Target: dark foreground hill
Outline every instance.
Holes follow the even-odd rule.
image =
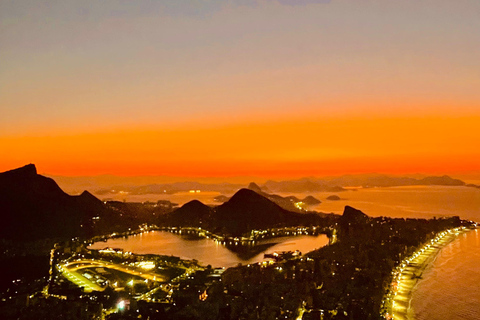
[[[209,223],[213,209],[209,207],[197,200],[193,200],[185,204],[181,207],[177,209],[173,212],[167,215],[165,220],[167,225],[174,226],[189,226],[196,227],[204,225]]]
[[[103,216],[108,211],[103,203],[87,191],[78,196],[71,196],[62,191],[60,187],[51,179],[38,174],[35,165],[31,164],[23,167],[6,172],[0,173],[0,212],[2,219],[0,226],[1,238],[11,240],[35,240],[47,238],[68,238],[78,236],[89,236],[93,229],[93,217]]]
[[[162,222],[164,225],[179,226],[200,226],[221,234],[239,235],[247,233],[254,229],[265,229],[275,227],[298,225],[327,225],[335,216],[313,213],[299,213],[287,211],[262,195],[252,190],[246,189],[241,189],[228,201],[221,205],[215,208],[211,208],[198,201],[193,201],[186,204],[165,217]]]

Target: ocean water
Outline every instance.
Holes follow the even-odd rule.
[[[440,251],[434,262],[429,265],[423,274],[422,278],[417,284],[410,300],[409,320],[480,320],[480,230],[475,230],[463,234]],[[338,201],[329,201],[325,199],[330,193],[313,194],[323,202],[314,209],[320,211],[341,214],[345,205],[349,205],[361,210],[371,216],[407,217],[414,218],[429,218],[445,216],[460,216],[460,218],[480,222],[480,189],[464,187],[422,186],[411,187],[375,188],[337,193],[342,199]]]
[[[465,187],[427,186],[409,186],[407,187],[397,187],[379,188],[357,189],[357,191],[347,191],[336,193],[314,193],[313,196],[322,201],[322,203],[312,209],[323,212],[330,212],[342,214],[344,207],[348,205],[356,208],[371,216],[403,217],[418,218],[429,218],[447,216],[459,216],[463,219],[480,220],[480,189]],[[337,195],[342,199],[337,201],[327,200],[327,197],[333,194]],[[304,196],[306,194],[300,194],[298,197]]]
[[[479,229],[460,235],[458,239],[449,244],[440,251],[435,260],[425,271],[413,292],[410,307],[411,319],[424,320],[475,320],[480,319],[480,231]]]
[[[423,274],[423,279],[418,282],[411,299],[410,319],[425,320],[480,320],[480,230],[465,233],[441,250],[434,261]],[[336,193],[313,193],[312,195],[323,202],[311,209],[323,212],[341,214],[346,205],[352,206],[371,216],[379,216],[413,218],[429,218],[447,216],[460,216],[460,218],[480,222],[480,189],[463,187],[423,186],[397,187],[361,189]],[[189,194],[185,193],[176,195],[171,200],[181,204],[196,198],[206,203],[213,203],[213,198],[217,193]],[[325,199],[332,194],[338,195],[342,200],[332,201]],[[158,195],[150,195],[152,199],[145,197],[142,201],[149,200],[154,201],[159,200]],[[292,195],[302,198],[311,194],[281,194],[285,196]],[[233,258],[229,263],[233,264],[237,262]]]
[[[309,209],[329,213],[342,214],[344,207],[348,205],[356,208],[371,216],[377,216],[423,218],[428,218],[457,215],[464,219],[480,220],[480,189],[465,187],[421,186],[410,186],[406,187],[371,188],[333,193],[324,192],[314,193],[279,193],[283,196],[294,195],[301,199],[310,194],[323,202]],[[193,200],[198,200],[209,205],[220,205],[212,199],[221,193],[215,192],[202,192],[198,193],[180,192],[175,194],[148,194],[140,195],[118,194],[97,195],[101,199],[112,199],[120,201],[124,200],[134,202],[169,200],[180,205]],[[338,195],[341,199],[337,201],[326,200],[329,195]]]

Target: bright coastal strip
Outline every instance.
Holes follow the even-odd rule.
[[[414,320],[412,312],[409,307],[412,291],[429,263],[432,262],[441,249],[451,242],[456,239],[459,234],[466,232],[470,230],[464,227],[447,230],[438,234],[435,238],[428,242],[411,256],[403,260],[392,272],[392,280],[389,292],[385,295],[384,300],[385,319],[406,320]]]

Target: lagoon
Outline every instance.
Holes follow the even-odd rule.
[[[292,237],[282,237],[259,241],[257,246],[262,246],[263,250],[248,258],[244,258],[244,255],[239,255],[228,249],[226,246],[209,239],[202,238],[198,239],[171,233],[167,231],[151,231],[123,238],[118,238],[110,239],[105,242],[97,242],[88,248],[93,249],[102,249],[106,247],[117,248],[138,254],[146,254],[169,255],[177,256],[183,259],[191,260],[195,259],[202,265],[210,265],[213,267],[232,267],[241,264],[250,264],[264,261],[264,254],[282,251],[293,251],[298,250],[304,254],[324,246],[328,244],[328,239],[326,235],[322,235],[314,236],[304,235]]]

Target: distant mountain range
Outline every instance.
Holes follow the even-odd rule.
[[[289,196],[283,197],[279,195],[268,193],[263,191],[256,183],[253,182],[249,184],[248,189],[252,190],[268,199],[277,204],[281,207],[287,210],[295,212],[304,212],[308,206],[320,204],[322,202],[312,196],[307,196],[303,199],[300,199],[294,196]],[[265,185],[263,188],[269,190]]]
[[[437,177],[413,178],[380,176],[347,176],[326,180],[319,180],[312,178],[278,182],[267,181],[262,187],[252,182],[247,189],[239,188],[239,185],[225,183],[208,185],[188,182],[166,185],[152,185],[147,188],[137,187],[141,192],[159,191],[168,186],[175,186],[176,190],[190,189],[201,190],[214,190],[218,189],[236,192],[231,198],[223,197],[223,204],[215,208],[209,207],[198,201],[189,202],[180,208],[165,208],[150,216],[148,210],[143,213],[138,209],[117,203],[106,205],[86,190],[78,196],[68,195],[51,179],[38,174],[33,163],[20,168],[0,173],[0,212],[3,219],[0,228],[1,238],[31,240],[46,238],[67,238],[77,236],[88,236],[96,232],[125,228],[142,222],[148,216],[150,222],[160,221],[177,225],[208,226],[228,233],[237,234],[253,228],[261,228],[294,223],[304,224],[318,223],[321,215],[301,213],[297,203],[314,204],[319,201],[310,196],[300,200],[294,196],[283,197],[269,192],[305,192],[343,190],[343,186],[383,187],[387,186],[428,185],[463,186],[465,182],[445,176]]]
[[[78,236],[87,237],[95,234],[109,232],[137,226],[142,223],[162,223],[175,226],[204,226],[221,233],[239,235],[255,228],[266,228],[287,225],[301,225],[322,224],[324,214],[292,212],[281,207],[276,202],[291,205],[299,199],[292,197],[282,197],[265,193],[255,184],[251,184],[251,188],[257,190],[240,189],[228,201],[217,207],[209,207],[198,201],[192,201],[176,209],[172,206],[165,208],[154,203],[143,204],[112,202],[105,204],[87,191],[77,196],[68,195],[51,179],[38,174],[35,165],[30,164],[20,168],[0,173],[0,210],[3,220],[0,229],[2,239],[27,241],[50,238],[67,239]],[[319,201],[312,197],[308,197],[303,200],[312,202]],[[152,215],[148,212],[159,213]]]
[[[284,181],[278,181],[269,180],[261,187],[270,190],[270,192],[297,193],[327,192],[338,192],[346,190],[341,186],[337,184],[314,178],[301,178],[303,179]]]
[[[442,176],[429,176],[421,178],[403,177],[396,177],[378,174],[376,175],[347,175],[335,178],[327,179],[328,183],[343,186],[348,186],[355,187],[353,186],[370,187],[384,187],[407,186],[414,186],[423,185],[428,186],[432,185],[445,186],[464,186],[466,183],[460,180],[452,178],[446,175]]]
[[[137,186],[113,186],[110,188],[97,189],[95,192],[98,195],[113,194],[121,192],[127,192],[133,195],[156,194],[172,194],[180,192],[185,192],[199,190],[204,192],[215,191],[219,191],[223,193],[234,193],[243,187],[239,184],[222,183],[216,184],[208,184],[191,181],[184,182],[179,182],[163,184],[153,184]]]
[[[233,184],[212,184],[186,183],[164,185],[153,185],[146,188],[139,187],[138,192],[164,191],[163,193],[176,191],[197,190],[226,191],[234,196],[223,198],[224,203],[213,208],[195,200],[187,203],[179,208],[166,200],[153,203],[127,203],[115,201],[104,203],[87,191],[75,196],[69,195],[62,190],[53,179],[38,174],[35,165],[30,164],[20,168],[0,173],[0,213],[2,220],[0,226],[0,258],[2,262],[0,288],[8,286],[15,279],[27,276],[33,278],[46,276],[48,272],[48,253],[55,242],[70,239],[74,237],[89,237],[93,235],[124,231],[145,222],[171,226],[184,226],[201,227],[216,233],[231,236],[239,236],[247,234],[253,229],[263,229],[288,226],[329,226],[337,222],[349,232],[352,227],[350,222],[364,217],[354,212],[345,214],[343,218],[337,215],[312,212],[294,212],[295,203],[315,204],[318,200],[310,196],[300,199],[293,196],[282,197],[271,193],[276,192],[303,192],[343,190],[340,185],[363,185],[351,177],[330,182],[318,181],[312,178],[297,180],[289,185],[289,182],[268,182],[261,186],[251,182],[249,189]],[[444,176],[418,179],[382,178],[363,180],[369,182],[365,186],[437,184],[442,185],[465,185],[462,181]],[[167,189],[171,185],[176,188]]]
[[[376,174],[368,175],[347,175],[339,177],[319,179],[311,177],[294,180],[278,181],[269,180],[263,184],[255,184],[261,191],[268,194],[277,193],[304,193],[327,192],[335,193],[345,191],[347,187],[357,187],[361,188],[382,187],[413,186],[466,186],[465,182],[461,180],[452,178],[446,175],[442,176],[429,176],[420,178],[404,177],[399,177]],[[233,194],[246,185],[225,183],[209,184],[193,182],[182,182],[162,184],[152,184],[140,186],[115,186],[111,188],[94,190],[94,193],[99,196],[123,192],[132,195],[157,194],[173,194],[179,192],[187,192],[192,190],[209,191],[218,192],[224,194]],[[470,187],[479,187],[475,185],[466,185]]]
[[[464,186],[466,182],[446,176],[436,176],[426,177],[418,179],[409,177],[396,177],[384,175],[346,175],[339,177],[322,179],[312,178],[305,178],[297,180],[285,181],[275,182],[277,181],[267,181],[262,188],[267,188],[272,192],[289,192],[294,193],[317,192],[335,192],[346,191],[345,187],[360,187],[364,188],[375,187],[417,186],[421,185],[430,186],[434,185],[443,186]]]
[[[281,207],[286,210],[294,212],[305,212],[309,206],[317,205],[322,202],[312,196],[307,196],[303,199],[300,199],[294,196],[290,196],[282,197],[282,196],[265,192],[255,183],[251,181],[247,188],[263,196]],[[214,201],[222,203],[227,202],[230,198],[224,195],[219,195],[214,198]],[[263,188],[266,189],[266,187]]]

